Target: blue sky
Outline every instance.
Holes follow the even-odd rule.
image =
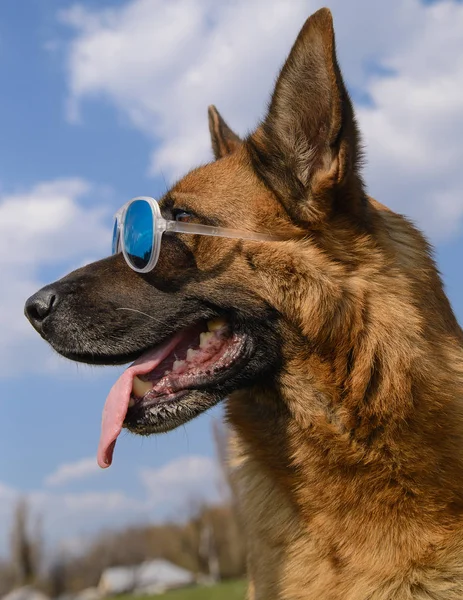
[[[18,494],[29,493],[34,512],[42,514],[49,540],[72,543],[105,526],[182,514],[191,499],[216,494],[216,474],[210,430],[212,418],[220,418],[220,408],[168,435],[145,439],[124,435],[118,443],[114,465],[104,473],[93,466],[103,402],[119,370],[76,366],[54,355],[22,318],[22,304],[29,294],[71,269],[110,251],[111,214],[131,196],[157,195],[189,168],[210,158],[205,107],[214,102],[234,128],[243,133],[251,129],[263,112],[276,73],[306,17],[322,5],[310,0],[269,2],[238,0],[222,3],[205,0],[52,1],[30,0],[26,3],[2,0],[0,8],[0,154],[0,396],[3,432],[0,438],[0,555],[6,551],[11,507]],[[373,195],[396,210],[410,215],[431,237],[450,298],[461,322],[463,315],[463,286],[460,273],[463,244],[463,175],[462,171],[463,5],[449,0],[440,2],[358,0],[348,3],[334,0],[330,4],[334,14],[340,61],[355,102],[367,150],[366,180]]]

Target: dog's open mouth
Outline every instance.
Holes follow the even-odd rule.
[[[110,466],[115,444],[123,426],[131,428],[131,424],[137,421],[141,413],[158,410],[167,404],[180,403],[190,390],[206,389],[226,378],[229,371],[242,361],[245,345],[245,336],[234,332],[228,322],[223,319],[216,319],[207,322],[203,321],[180,331],[158,346],[143,353],[119,378],[109,393],[103,412],[101,436],[98,451],[98,463],[102,468]]]

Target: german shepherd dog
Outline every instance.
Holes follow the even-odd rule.
[[[120,253],[84,267],[39,291],[26,304],[26,315],[43,338],[64,357],[92,364],[124,364],[135,360],[109,395],[99,453],[100,463],[108,465],[120,426],[144,436],[176,428],[226,397],[226,413],[233,432],[231,464],[248,539],[249,595],[256,600],[462,600],[463,592],[463,335],[446,297],[427,242],[411,223],[368,196],[360,173],[361,152],[353,109],[336,58],[331,11],[322,8],[306,21],[279,76],[265,118],[251,135],[242,140],[232,132],[213,106],[208,111],[215,160],[188,173],[158,201],[164,218],[281,235],[281,241],[254,241],[172,233],[164,235],[158,263],[150,273],[134,272]],[[162,365],[139,378],[136,365],[162,350]],[[214,337],[206,352],[202,340]]]

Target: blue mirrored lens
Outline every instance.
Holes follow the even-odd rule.
[[[153,250],[153,234],[154,218],[150,204],[144,200],[136,200],[130,204],[125,214],[123,231],[124,239],[124,246],[127,257],[133,266],[139,269],[145,268],[148,264],[151,258]]]
[[[112,241],[112,254],[114,254],[118,253],[119,239],[119,228],[118,221],[119,220],[115,219],[113,230]]]

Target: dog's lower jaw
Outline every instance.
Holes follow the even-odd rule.
[[[218,394],[210,394],[196,390],[183,390],[178,393],[170,400],[152,406],[142,411],[129,411],[123,426],[132,433],[145,436],[168,432],[188,422],[211,408],[223,399]]]

